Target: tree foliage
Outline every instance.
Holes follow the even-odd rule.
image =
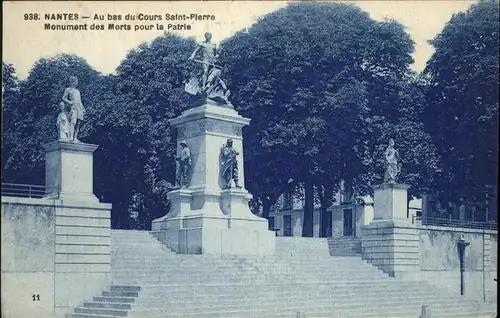
[[[428,62],[424,73],[429,82],[426,93],[429,106],[425,110],[425,126],[431,134],[442,158],[442,172],[438,180],[441,196],[453,201],[459,198],[481,198],[485,185],[497,184],[498,151],[499,49],[499,9],[498,2],[482,1],[465,12],[455,14],[440,33],[430,42],[435,48],[435,53]]]
[[[2,69],[2,139],[1,146],[2,154],[7,154],[11,152],[16,145],[18,138],[18,130],[19,124],[18,120],[19,116],[20,98],[20,84],[16,74],[15,68],[11,65],[3,62]],[[2,155],[2,172],[6,171],[6,167],[8,159],[8,156]],[[2,173],[2,181],[3,180],[9,177]]]
[[[411,107],[412,99],[420,98],[419,91],[408,81],[413,43],[402,25],[394,21],[376,22],[354,5],[317,3],[297,3],[268,14],[245,32],[238,33],[223,44],[223,55],[233,96],[234,103],[239,111],[253,120],[245,132],[246,178],[252,185],[252,191],[271,198],[284,192],[285,180],[291,179],[304,185],[306,201],[315,197],[310,193],[315,185],[324,196],[330,197],[342,180],[353,180],[360,193],[371,191],[369,185],[380,180],[383,170],[382,158],[377,151],[389,136],[402,138],[399,148],[413,148],[421,143],[418,134],[423,134],[419,116]],[[312,205],[305,202],[304,236],[312,236]],[[416,164],[408,167],[409,175],[428,163],[417,153]],[[423,181],[414,177],[412,181]]]

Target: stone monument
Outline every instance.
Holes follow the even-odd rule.
[[[45,158],[45,184],[48,190],[46,191],[57,191],[59,199],[78,202],[97,203],[99,201],[93,192],[93,153],[98,147],[97,145],[81,143],[77,138],[83,121],[85,110],[81,100],[80,91],[76,88],[78,84],[78,80],[76,76],[70,76],[70,86],[65,89],[60,106],[60,113],[57,119],[57,125],[59,129],[59,136],[58,140],[42,146],[46,153]],[[66,111],[66,103],[70,108],[69,117]],[[54,193],[47,193],[48,196],[54,196]]]
[[[215,47],[210,41],[212,36],[207,32],[205,40],[189,58],[202,64],[201,70],[186,85],[186,93],[202,97],[203,103],[185,111],[178,117],[170,120],[171,126],[177,129],[178,148],[182,155],[183,144],[189,145],[191,165],[190,183],[186,186],[167,193],[172,206],[168,214],[152,222],[152,232],[159,240],[178,253],[193,254],[236,255],[258,255],[273,254],[275,249],[275,233],[268,230],[268,221],[253,214],[249,209],[248,202],[252,197],[244,187],[243,151],[242,128],[250,123],[250,119],[241,116],[234,109],[228,99],[229,91],[220,77],[222,68],[215,64],[217,56]],[[202,61],[194,60],[198,51],[202,51]],[[231,181],[235,181],[235,188],[231,187]]]
[[[390,139],[385,152],[385,168],[384,183],[373,186],[374,192],[374,217],[370,224],[363,227],[362,244],[362,254],[364,258],[385,272],[394,277],[412,278],[419,269],[419,238],[417,229],[408,217],[408,208],[407,191],[410,186],[396,182],[400,169],[398,162],[399,153],[394,147],[394,140]]]

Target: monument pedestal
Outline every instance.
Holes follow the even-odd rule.
[[[414,274],[419,271],[419,237],[417,228],[410,221],[407,216],[407,190],[409,186],[404,184],[390,183],[386,183],[374,187],[374,218],[371,223],[363,227],[362,244],[362,257],[386,273],[393,277],[409,279],[415,276]]]
[[[46,153],[45,158],[45,184],[48,189],[47,196],[53,196],[55,191],[59,191],[59,200],[68,200],[76,202],[89,202],[98,203],[99,201],[93,192],[93,153],[98,147],[97,145],[58,140],[42,146]]]
[[[167,215],[152,222],[152,232],[156,238],[178,253],[187,254],[236,255],[265,255],[274,254],[275,246],[275,233],[268,230],[268,221],[255,215],[250,211],[248,203],[252,196],[243,188],[222,189],[224,183],[220,176],[220,149],[228,139],[232,139],[234,147],[239,153],[237,157],[240,184],[244,184],[242,128],[251,121],[241,116],[233,109],[209,103],[186,111],[180,116],[170,121],[171,125],[177,128],[178,147],[181,141],[185,141],[191,153],[192,165],[192,174],[190,188],[171,191],[167,196],[171,203],[171,210]]]

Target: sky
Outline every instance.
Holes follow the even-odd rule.
[[[174,1],[170,2],[166,1],[85,1],[79,2],[9,1],[3,3],[3,61],[15,65],[19,79],[25,79],[33,65],[40,57],[50,57],[60,53],[73,53],[83,58],[98,71],[105,74],[114,73],[116,68],[125,57],[128,51],[136,47],[141,43],[150,41],[165,32],[161,30],[134,30],[135,25],[146,25],[188,23],[192,30],[172,31],[183,36],[193,36],[201,40],[205,32],[210,31],[216,43],[253,24],[259,17],[285,6],[287,2],[281,1]],[[413,70],[421,71],[434,51],[427,41],[433,39],[450,19],[454,13],[465,11],[478,0],[437,0],[415,1],[404,0],[394,1],[364,0],[366,1],[345,1],[356,5],[370,14],[373,19],[381,21],[386,18],[397,20],[404,25],[415,43]],[[122,16],[122,20],[113,23],[118,24],[131,24],[132,31],[118,30],[89,30],[78,31],[44,30],[45,23],[64,24],[87,24],[88,29],[92,23],[108,25],[114,21],[107,20],[109,14]],[[216,19],[205,21],[165,21],[165,14],[186,14],[213,15]],[[124,21],[126,14],[136,15],[141,13],[147,15],[162,15],[162,21]],[[80,19],[69,21],[50,21],[45,19],[45,15],[58,13],[78,14]],[[105,15],[105,21],[92,19],[96,15]],[[39,20],[34,20],[34,14],[38,14]],[[81,18],[89,15],[89,19]]]

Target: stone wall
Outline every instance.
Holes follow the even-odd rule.
[[[457,244],[461,237],[470,244],[465,250],[465,295],[478,300],[496,301],[496,284],[492,279],[497,277],[497,235],[494,231],[432,226],[419,226],[420,266],[420,277],[441,288],[445,288],[456,294],[460,294],[460,267]]]
[[[35,204],[41,200],[29,199],[23,199],[32,204],[22,205],[6,203],[2,196],[1,217],[1,293],[2,315],[6,317],[54,317],[54,302],[55,256],[54,252],[55,236],[55,206],[49,204],[43,205]],[[39,302],[36,295],[40,296]]]
[[[111,282],[110,267],[110,204],[80,202],[76,205],[67,201],[55,200],[2,197],[2,217],[1,274],[2,282],[1,291],[2,315],[6,318],[31,317],[62,317],[73,307],[79,305],[83,299],[88,299],[109,287]]]

